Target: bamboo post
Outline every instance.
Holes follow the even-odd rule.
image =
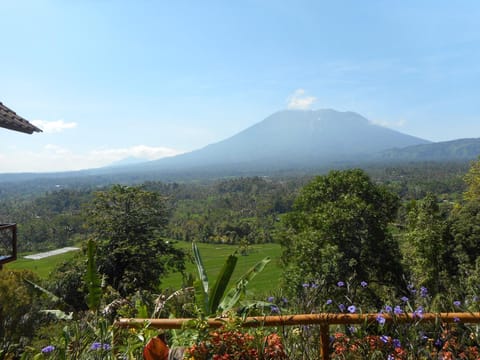
[[[321,324],[320,327],[320,359],[325,360],[329,359],[329,345],[330,341],[329,336],[329,325],[327,324]]]

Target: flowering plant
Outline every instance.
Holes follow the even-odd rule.
[[[264,336],[259,339],[260,332],[253,333],[243,332],[233,329],[220,328],[219,330],[210,332],[208,338],[188,348],[185,353],[187,358],[193,360],[225,360],[229,359],[248,360],[262,360],[287,359],[283,345],[280,337],[274,333]]]

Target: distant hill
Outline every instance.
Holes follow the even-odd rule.
[[[407,161],[411,162],[426,161],[455,161],[474,160],[478,158],[480,154],[480,138],[470,138],[427,144],[417,145],[399,149],[391,149],[380,152],[374,157],[380,161],[385,160],[399,162],[403,162]]]

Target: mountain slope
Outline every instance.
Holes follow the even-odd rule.
[[[380,153],[375,156],[378,160],[389,160],[398,162],[413,161],[458,161],[473,160],[477,159],[480,154],[480,138],[472,138],[468,139],[461,139],[436,143],[426,144],[412,146],[400,149],[390,149]]]
[[[297,111],[291,110],[278,112],[270,116],[261,122],[225,140],[207,146],[199,150],[173,157],[150,162],[149,166],[153,168],[184,168],[231,165],[260,166],[266,165],[278,167],[289,167],[324,164],[341,161],[355,161],[378,152],[394,147],[401,148],[413,145],[430,143],[428,141],[408,135],[370,123],[367,119],[353,112],[340,112],[329,109],[313,111]]]

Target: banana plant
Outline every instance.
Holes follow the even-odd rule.
[[[195,296],[197,304],[204,312],[207,316],[221,314],[230,310],[239,302],[241,295],[245,293],[246,288],[248,284],[255,276],[261,272],[270,261],[269,256],[257,263],[250,269],[227,291],[228,286],[236,266],[238,258],[236,253],[228,256],[214,284],[210,287],[208,277],[200,255],[200,252],[195,242],[192,242],[192,248],[194,260],[198,271],[199,279],[195,284]]]

